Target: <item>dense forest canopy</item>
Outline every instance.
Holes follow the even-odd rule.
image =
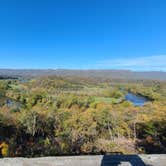
[[[28,78],[20,77],[17,79],[8,78],[0,80],[0,139],[6,146],[6,151],[2,151],[4,156],[40,156],[57,155],[87,154],[122,153],[126,154],[137,153],[166,153],[166,82],[153,80],[139,80],[109,79],[107,78],[102,80],[98,78],[83,77],[79,76],[41,76]],[[125,100],[125,96],[128,92],[148,98],[148,101],[142,106],[135,106],[130,102]]]

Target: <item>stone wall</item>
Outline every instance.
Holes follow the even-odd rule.
[[[109,155],[101,156],[103,155],[93,156],[80,156],[60,157],[52,157],[34,158],[29,158],[31,159],[25,158],[6,158],[0,159],[0,166],[166,166],[166,154],[162,154],[164,155]]]

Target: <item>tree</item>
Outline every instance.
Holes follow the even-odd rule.
[[[37,121],[38,123],[38,114],[34,111],[30,111],[26,112],[26,110],[22,115],[21,120],[20,118],[21,123],[26,129],[27,133],[31,134],[34,138],[35,134],[38,130]]]

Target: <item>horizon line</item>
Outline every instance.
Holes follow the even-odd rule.
[[[91,70],[95,71],[99,70],[104,71],[108,70],[117,71],[123,71],[138,72],[166,72],[166,71],[162,70],[141,70],[125,69],[119,69],[103,68],[102,69],[96,68],[0,68],[0,70],[50,70],[54,71],[59,70],[71,70],[75,71],[73,70],[78,71],[78,70],[83,71],[87,71]]]

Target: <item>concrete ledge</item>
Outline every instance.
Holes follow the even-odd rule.
[[[161,154],[163,155],[109,155],[101,156],[103,155],[91,156],[79,156],[59,157],[52,157],[34,158],[29,158],[31,159],[25,158],[6,158],[0,159],[0,166],[166,166],[166,154]]]

